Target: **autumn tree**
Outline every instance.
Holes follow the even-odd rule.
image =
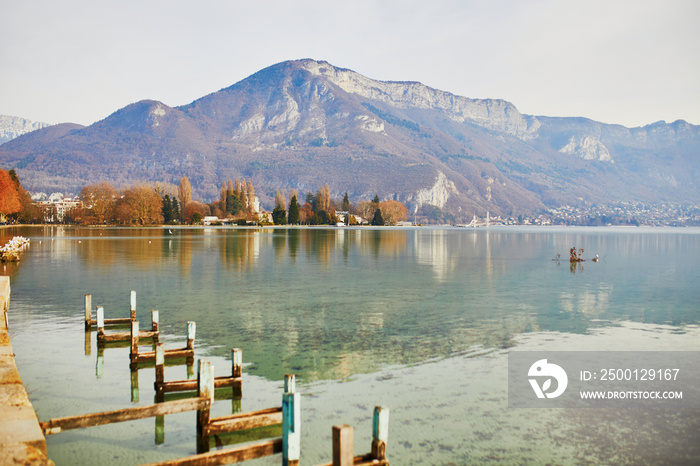
[[[373,202],[363,201],[357,205],[357,210],[360,217],[368,221],[372,219],[379,205]]]
[[[320,189],[318,193],[318,203],[317,210],[321,211],[330,212],[330,201],[331,203],[330,194],[330,188],[328,183],[325,183]]]
[[[134,222],[140,225],[146,225],[159,224],[163,223],[162,204],[162,200],[156,189],[152,186],[144,185],[137,185],[123,191],[122,196],[117,203],[117,210],[122,222],[129,223]]]
[[[406,220],[408,214],[408,210],[401,202],[393,200],[388,200],[379,203],[379,209],[386,225],[395,225],[399,222]]]
[[[34,204],[28,191],[23,188],[17,175],[15,170],[11,169],[7,172],[15,187],[20,205],[20,210],[8,216],[10,218],[21,223],[29,223],[38,220],[44,220],[38,216],[39,213]]]
[[[112,217],[114,206],[117,200],[117,191],[112,185],[107,182],[100,183],[83,187],[79,196],[85,207],[88,215],[94,218],[94,221],[99,224],[103,224]]]
[[[0,218],[4,221],[3,217],[20,211],[21,205],[19,197],[15,183],[12,179],[7,171],[0,169]]]
[[[210,210],[209,206],[201,202],[195,201],[190,201],[187,205],[183,211],[186,224],[187,223],[198,223],[204,217],[210,215]]]
[[[178,190],[178,197],[180,201],[180,205],[183,209],[184,214],[184,209],[192,199],[192,191],[190,182],[187,176],[180,179]]]
[[[249,217],[252,217],[253,214],[255,209],[254,202],[255,204],[255,198],[254,189],[252,181],[248,181],[247,184],[247,198],[248,202],[247,205],[247,209]]]

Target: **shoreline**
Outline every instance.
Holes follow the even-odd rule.
[[[19,374],[9,336],[8,330],[8,317],[10,294],[10,277],[0,276],[0,448],[3,452],[3,457],[0,461],[1,464],[53,465],[52,461],[48,459],[46,441],[41,429],[35,412]]]

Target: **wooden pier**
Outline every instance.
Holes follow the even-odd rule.
[[[116,318],[104,319],[103,324],[106,325],[127,325],[136,319],[136,292],[132,290],[130,293],[130,317],[126,318]],[[86,330],[98,325],[97,319],[93,320],[92,317],[92,294],[85,294],[84,299],[85,307],[85,324]]]
[[[130,353],[131,369],[136,368],[139,364],[149,362],[156,363],[156,351],[144,352],[139,352],[139,344],[140,334],[138,321],[135,320],[131,322],[130,342]],[[164,350],[163,355],[164,359],[178,359],[183,358],[190,359],[194,359],[194,341],[196,330],[196,323],[193,321],[187,321],[187,342],[184,348]]]
[[[164,416],[189,411],[196,411],[196,455],[149,465],[197,466],[234,463],[281,453],[283,465],[298,466],[301,455],[301,396],[296,390],[296,379],[293,374],[285,375],[281,406],[277,406],[240,414],[240,401],[242,394],[242,350],[236,347],[231,350],[232,360],[231,375],[215,377],[213,365],[206,359],[198,359],[197,379],[189,379],[194,373],[190,372],[194,358],[194,343],[196,324],[191,321],[187,323],[187,343],[185,348],[166,350],[159,340],[159,311],[152,311],[152,329],[148,332],[139,331],[139,323],[135,317],[135,292],[131,291],[131,304],[132,317],[128,320],[130,332],[105,332],[104,308],[98,306],[94,323],[91,314],[91,295],[85,295],[86,336],[96,325],[98,338],[97,376],[101,376],[105,343],[124,340],[126,334],[130,347],[130,358],[132,401],[138,401],[138,377],[139,365],[152,362],[155,370],[155,404],[53,419],[39,423],[43,435],[53,435],[67,430],[91,427],[152,417],[156,418],[156,444],[164,443]],[[389,408],[377,406],[374,411],[371,449],[369,453],[357,456],[353,455],[353,427],[348,425],[333,425],[332,462],[326,466],[376,465],[389,466],[386,451],[388,436]],[[219,436],[230,433],[281,425],[282,436],[253,442],[210,452],[212,436],[219,447]],[[215,390],[232,386],[233,414],[212,419],[210,410],[215,402]],[[188,364],[188,380],[165,381],[166,359],[175,360],[185,358]],[[149,352],[139,352],[140,339],[151,339],[154,350]],[[165,393],[194,392],[190,394],[177,395],[178,399],[165,402]]]

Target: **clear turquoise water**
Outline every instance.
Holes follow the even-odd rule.
[[[242,347],[244,363],[243,412],[280,405],[283,374],[295,372],[302,397],[302,465],[330,462],[332,424],[354,424],[356,454],[369,452],[372,408],[380,404],[391,407],[389,454],[392,464],[553,463],[654,464],[663,461],[694,463],[700,461],[700,413],[638,410],[531,410],[507,408],[507,352],[512,349],[555,350],[700,350],[700,229],[220,229],[92,229],[56,228],[0,229],[0,242],[16,233],[31,237],[32,243],[22,262],[0,271],[12,277],[11,336],[21,374],[41,420],[153,402],[153,369],[138,371],[138,398],[128,368],[128,348],[106,348],[100,377],[96,377],[97,351],[94,334],[85,335],[83,327],[83,294],[92,293],[94,306],[104,306],[106,318],[128,316],[129,290],[137,291],[137,318],[147,328],[151,309],[158,309],[167,348],[183,346],[187,320],[197,321],[196,356],[212,358],[218,376],[230,374],[230,347]],[[165,418],[165,443],[156,445],[153,419],[62,433],[48,438],[49,455],[58,464],[137,464],[195,453],[194,413],[183,413]],[[571,246],[585,248],[584,258],[601,257],[570,268],[568,252]],[[215,415],[229,414],[236,404],[223,399],[215,404]],[[167,367],[166,379],[186,378],[185,366]],[[278,464],[275,456],[252,464]],[[552,261],[560,253],[566,261]]]

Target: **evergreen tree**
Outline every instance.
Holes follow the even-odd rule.
[[[295,194],[290,201],[288,215],[288,223],[294,225],[299,223],[299,205]]]
[[[174,221],[180,218],[180,208],[176,197],[172,197],[174,198],[171,198],[172,208],[172,216],[173,214],[172,221]]]
[[[380,200],[378,196],[379,195],[375,195],[374,200],[373,198],[372,203],[377,204],[377,206],[380,202]]]
[[[287,217],[286,212],[282,207],[278,206],[279,207],[275,207],[272,213],[272,216],[274,224],[279,225],[283,225],[287,223]]]
[[[168,223],[172,222],[174,218],[173,211],[173,205],[169,195],[167,193],[163,198],[163,206],[162,210],[163,218],[164,223]]]
[[[349,197],[347,192],[345,192],[342,202],[341,206],[341,210],[344,211],[349,212],[351,207],[350,204]]]
[[[382,216],[381,209],[377,209],[371,222],[371,225],[376,226],[382,226],[385,224],[384,220]]]

